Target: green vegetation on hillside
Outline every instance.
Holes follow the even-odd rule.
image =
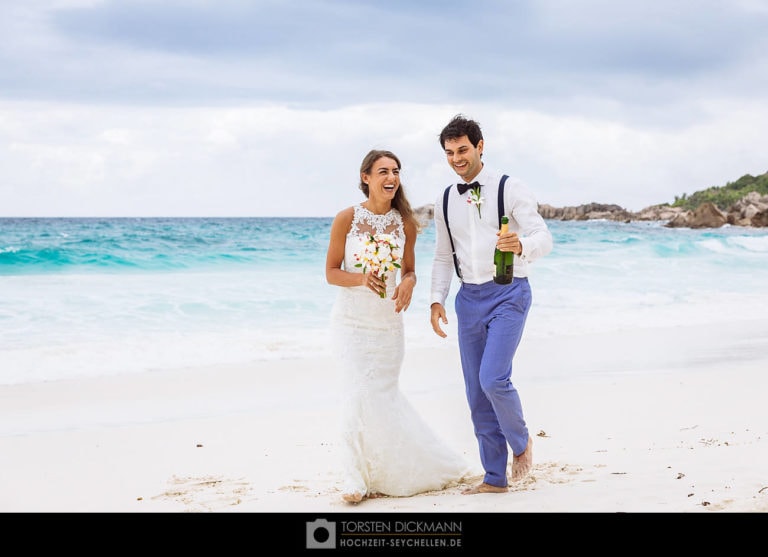
[[[762,195],[768,194],[768,172],[755,177],[748,174],[743,176],[736,181],[723,186],[714,186],[694,193],[689,196],[684,194],[680,197],[676,196],[672,207],[679,207],[685,210],[693,210],[703,203],[709,201],[715,204],[719,209],[726,211],[736,202],[749,193],[755,191]]]

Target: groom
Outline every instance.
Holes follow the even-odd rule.
[[[521,338],[532,299],[528,276],[529,264],[552,251],[553,240],[545,221],[539,214],[537,201],[523,184],[511,179],[500,185],[502,174],[485,166],[482,160],[484,141],[479,123],[457,114],[442,130],[439,139],[449,165],[462,180],[440,195],[435,206],[436,245],[431,278],[431,325],[437,335],[447,337],[440,324],[448,324],[445,305],[454,272],[459,276],[460,286],[455,298],[460,355],[470,413],[479,447],[480,459],[485,472],[482,483],[464,490],[464,494],[499,493],[508,491],[508,445],[513,454],[511,481],[523,479],[532,469],[532,440],[525,421],[520,397],[511,379],[513,358]],[[494,275],[494,251],[497,246],[501,251],[514,253],[514,281],[510,284],[496,284],[492,279]],[[503,211],[509,218],[509,232],[499,235],[498,194],[503,186]]]

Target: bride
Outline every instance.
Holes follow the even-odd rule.
[[[345,479],[342,494],[344,501],[352,503],[379,496],[407,496],[444,488],[461,480],[470,473],[462,458],[435,435],[399,389],[399,376],[404,354],[404,334],[402,312],[408,309],[416,282],[414,245],[419,226],[400,183],[401,162],[391,151],[371,150],[363,160],[360,169],[360,187],[367,200],[339,212],[332,223],[326,262],[326,281],[340,287],[331,315],[331,330],[334,352],[342,367],[342,447]]]

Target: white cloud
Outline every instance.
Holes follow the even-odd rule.
[[[768,113],[763,106],[717,104],[701,107],[710,116],[699,124],[681,128],[635,128],[614,121],[560,116],[481,105],[445,106],[410,104],[361,105],[325,111],[269,106],[230,108],[125,108],[25,103],[0,104],[0,133],[3,176],[0,191],[0,216],[331,216],[344,207],[363,199],[357,188],[359,165],[368,148],[390,148],[400,156],[404,166],[403,181],[414,206],[433,202],[444,186],[456,179],[445,160],[437,140],[440,129],[458,111],[478,119],[485,129],[485,162],[528,182],[541,202],[561,206],[590,202],[617,203],[632,210],[674,200],[674,196],[737,179],[744,173],[760,174],[768,170],[764,155],[767,150],[758,121],[768,122]]]
[[[265,2],[31,0],[0,5],[0,216],[128,215],[329,216],[362,197],[357,187],[359,162],[370,147],[389,147],[403,158],[403,179],[414,206],[433,202],[445,184],[455,181],[436,140],[441,127],[458,111],[480,120],[486,135],[486,162],[527,181],[542,202],[560,206],[591,202],[616,203],[633,210],[766,170],[768,111],[768,46],[766,2],[610,2],[603,0],[575,3],[552,0],[515,3],[481,0],[456,12],[447,4],[327,1]]]

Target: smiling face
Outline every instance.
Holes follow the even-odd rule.
[[[373,200],[386,200],[390,201],[394,198],[397,191],[400,186],[400,169],[397,161],[387,156],[382,156],[372,164],[370,173],[362,172],[361,177],[362,181],[368,185],[368,197]]]
[[[444,149],[448,163],[455,172],[466,182],[472,182],[482,169],[483,165],[481,158],[483,146],[483,140],[479,141],[477,147],[474,147],[466,135],[459,138],[451,139],[446,139],[444,143]]]

